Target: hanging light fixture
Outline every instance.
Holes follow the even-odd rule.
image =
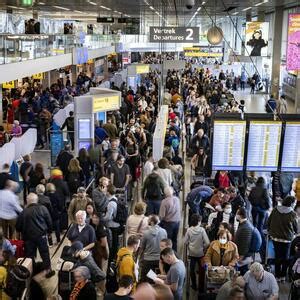
[[[212,25],[212,26],[207,32],[207,38],[208,42],[212,45],[216,45],[220,44],[223,38],[223,32],[221,28],[217,26],[216,25],[216,0],[215,1],[215,20]]]

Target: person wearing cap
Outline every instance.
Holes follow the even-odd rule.
[[[87,195],[84,187],[79,187],[77,190],[77,194],[73,195],[73,197],[69,205],[68,210],[68,215],[70,222],[75,223],[76,223],[76,213],[80,210],[85,210],[88,203],[93,201],[87,196]]]
[[[117,159],[117,160],[116,164],[113,165],[111,169],[111,173],[110,176],[111,182],[116,188],[121,189],[125,188],[128,186],[130,179],[130,170],[128,165],[126,164],[125,163],[125,158],[123,155],[119,155]]]

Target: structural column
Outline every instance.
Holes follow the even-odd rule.
[[[280,74],[281,56],[282,36],[283,12],[283,7],[281,6],[275,8],[275,16],[274,27],[273,48],[272,67],[271,88],[271,95],[272,93],[276,99],[279,95],[279,90]]]

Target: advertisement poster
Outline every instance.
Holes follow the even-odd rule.
[[[247,22],[246,25],[246,39],[245,44],[246,50],[245,55],[248,56],[267,56],[268,54],[268,49],[269,27],[269,23],[267,22]]]
[[[290,71],[295,71],[300,70],[300,18],[300,14],[289,14],[288,38],[287,55],[287,70]]]

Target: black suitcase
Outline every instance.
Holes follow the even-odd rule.
[[[62,298],[64,300],[69,300],[70,296],[75,284],[74,279],[73,272],[74,264],[71,262],[67,261],[63,261],[63,262],[58,272],[58,293]],[[72,268],[66,267],[68,262],[70,266],[72,263],[73,267]]]

